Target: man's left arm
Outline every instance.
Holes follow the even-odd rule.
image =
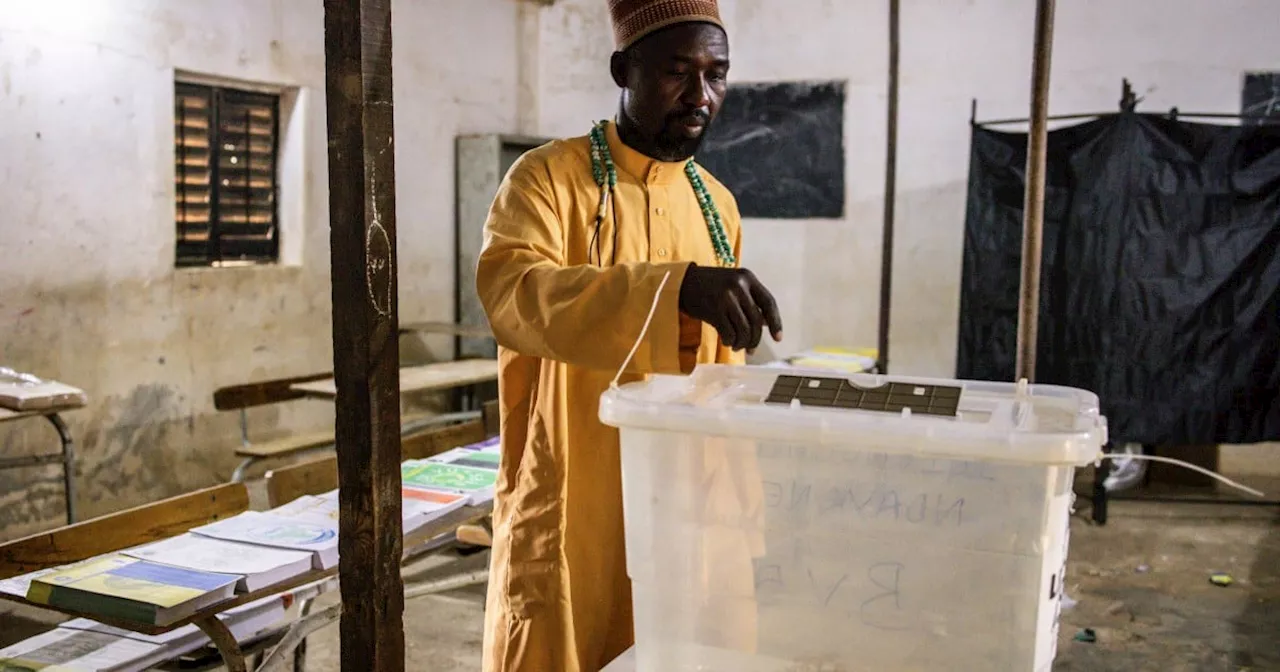
[[[725,207],[722,211],[722,217],[727,227],[731,229],[733,252],[739,268],[743,267],[742,260],[742,229],[740,215],[736,201],[731,193]],[[716,363],[739,365],[745,364],[746,358],[746,351],[736,351],[728,347],[719,339]]]

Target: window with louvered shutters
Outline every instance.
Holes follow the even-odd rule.
[[[176,262],[178,266],[220,266],[276,262],[278,254],[277,165],[279,98],[274,95],[179,82],[175,88],[176,224]]]

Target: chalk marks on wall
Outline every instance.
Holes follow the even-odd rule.
[[[844,129],[846,87],[842,81],[752,83],[731,85],[719,115],[696,159],[734,194],[743,217],[782,219],[821,218],[841,218],[846,208]]]

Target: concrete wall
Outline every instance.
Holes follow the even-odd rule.
[[[330,368],[322,2],[293,0],[46,0],[0,4],[0,363],[80,385],[92,396],[90,407],[67,416],[78,441],[82,516],[94,515],[224,480],[235,464],[236,418],[212,411],[211,391],[225,385]],[[394,7],[401,316],[405,319],[448,319],[453,304],[453,138],[457,133],[508,132],[555,136],[582,135],[592,120],[613,115],[617,93],[606,73],[611,37],[604,0],[560,0],[550,9],[512,0],[399,0]],[[885,121],[886,3],[848,0],[720,0],[732,35],[735,81],[839,78],[848,82],[848,211],[841,221],[748,221],[745,260],[770,284],[783,305],[788,337],[779,354],[813,344],[873,345],[876,339]],[[980,100],[979,117],[1026,116],[1034,3],[1013,0],[923,1],[903,1],[902,106],[892,352],[895,372],[949,375],[953,372],[970,98]],[[1114,110],[1122,76],[1132,79],[1147,109],[1237,111],[1242,71],[1275,67],[1280,50],[1271,34],[1280,20],[1280,6],[1268,0],[1079,0],[1059,5],[1051,108],[1056,113]],[[293,87],[285,144],[285,264],[274,268],[173,270],[172,89],[175,71]],[[57,468],[0,472],[0,540],[47,528],[63,515]],[[323,402],[299,402],[250,414],[257,437],[331,423],[333,409]],[[0,456],[53,450],[53,432],[36,421],[0,428]],[[422,356],[442,355],[448,344],[428,342]]]
[[[49,0],[0,3],[0,298],[0,363],[83,387],[91,397],[90,407],[67,415],[78,444],[82,518],[227,480],[239,431],[235,414],[214,414],[211,395],[218,386],[331,369],[327,184],[322,3],[293,0]],[[510,131],[517,124],[517,5],[511,0],[402,0],[393,4],[401,319],[451,319],[453,311],[453,138],[457,133]],[[276,267],[174,270],[173,91],[175,71],[292,87],[294,103],[285,134],[285,264]],[[63,516],[58,468],[0,471],[0,540],[43,529]],[[251,413],[251,425],[259,438],[333,423],[330,403],[303,401]],[[49,452],[57,446],[53,431],[36,420],[0,427],[0,456]]]
[[[720,0],[730,32],[733,63],[730,81],[839,79],[847,81],[847,214],[839,221],[747,221],[744,262],[768,283],[783,305],[787,342],[775,350],[782,355],[810,344],[875,346],[877,333],[886,126],[887,2],[860,0]],[[901,105],[891,342],[893,372],[947,376],[954,374],[964,209],[968,167],[970,100],[978,99],[980,120],[1028,116],[1034,3],[1024,0],[902,1]],[[1280,53],[1272,28],[1280,23],[1280,4],[1266,0],[1231,0],[1222,4],[1191,0],[1081,0],[1058,3],[1050,113],[1115,111],[1125,76],[1145,99],[1139,109],[1238,112],[1243,71],[1276,68]],[[555,135],[583,134],[592,120],[614,114],[618,94],[606,71],[612,42],[605,3],[598,0],[562,0],[540,17],[538,131]]]

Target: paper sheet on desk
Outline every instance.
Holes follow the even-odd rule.
[[[828,347],[816,347],[795,354],[782,360],[771,363],[767,366],[783,368],[802,368],[832,370],[847,373],[860,373],[875,369],[878,351],[873,348],[852,349]]]
[[[50,568],[6,579],[0,581],[0,593],[7,594],[23,598],[27,596],[31,581],[36,578],[52,573],[57,568]]]
[[[27,411],[82,406],[87,403],[87,396],[83,390],[59,382],[43,380],[31,374],[24,373],[0,366],[0,407],[16,411]]]
[[[82,631],[59,628],[0,650],[0,669],[37,670],[130,670],[143,669],[158,658],[163,658],[164,646],[96,632]]]

